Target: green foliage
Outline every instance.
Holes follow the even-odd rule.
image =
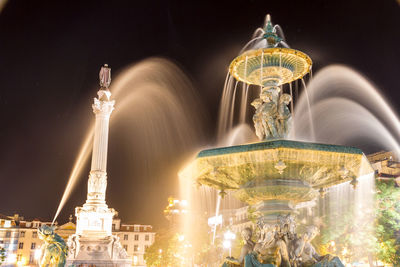
[[[321,234],[320,238],[314,241],[319,241],[320,254],[333,254],[338,256],[347,262],[357,262],[367,258],[373,257],[377,251],[377,240],[374,234],[374,209],[368,206],[373,204],[372,198],[370,203],[358,203],[351,198],[346,201],[335,201],[335,199],[328,199],[329,205],[326,205],[327,210],[324,210],[323,223],[321,227]]]
[[[5,252],[6,253],[5,249],[2,247],[0,247],[0,266],[5,260],[6,256]]]
[[[145,252],[144,256],[147,266],[177,267],[178,266],[190,266],[192,262],[202,262],[207,255],[209,243],[208,227],[206,223],[202,223],[202,220],[198,220],[196,226],[195,230],[190,233],[193,236],[185,236],[179,231],[177,227],[173,227],[167,230],[161,230],[156,234],[155,241]]]
[[[376,216],[377,222],[376,230],[379,246],[377,256],[382,262],[390,263],[396,266],[400,266],[400,188],[396,187],[394,181],[387,182],[385,181],[377,181],[376,186],[378,191],[377,198],[377,203],[378,207]]]
[[[376,198],[376,205],[372,213],[366,217],[373,216],[376,225],[372,225],[362,220],[354,221],[354,212],[362,212],[364,217],[368,211],[367,209],[353,210],[354,205],[350,204],[346,207],[336,207],[337,214],[332,214],[324,217],[324,225],[322,228],[319,246],[323,253],[332,253],[344,257],[342,252],[346,251],[346,260],[356,260],[363,255],[375,255],[376,259],[388,264],[395,266],[400,266],[400,188],[395,186],[394,181],[376,181],[376,187],[377,191]]]
[[[179,259],[173,256],[178,252],[178,239],[176,235],[173,231],[161,231],[156,234],[155,241],[146,251],[144,255],[144,258],[148,266],[178,266],[180,265],[178,260]]]

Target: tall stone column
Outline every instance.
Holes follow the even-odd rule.
[[[94,98],[94,102],[92,106],[96,118],[95,123],[92,158],[91,169],[88,181],[88,190],[86,202],[81,209],[79,206],[76,210],[77,222],[77,234],[88,236],[112,236],[112,219],[115,214],[115,210],[107,207],[105,198],[107,183],[107,170],[106,172],[107,160],[108,138],[110,116],[114,108],[115,101],[111,99],[111,93],[108,88],[111,82],[111,69],[105,64],[101,69],[99,75],[101,87],[97,93],[98,97]]]
[[[114,108],[115,101],[111,99],[111,93],[108,88],[111,82],[111,71],[106,64],[100,71],[100,84],[101,88],[98,92],[98,98],[94,98],[94,104],[92,105],[93,111],[96,117],[92,157],[91,170],[89,176],[88,187],[87,204],[98,204],[100,205],[105,204],[105,195],[107,183],[107,174],[106,170],[107,162],[108,138],[110,116]]]
[[[105,196],[107,184],[107,171],[106,173],[107,161],[108,137],[110,116],[114,108],[114,100],[111,100],[111,93],[108,88],[111,82],[111,71],[106,64],[100,69],[100,89],[97,93],[98,97],[94,98],[94,102],[92,106],[96,118],[95,123],[91,169],[88,181],[88,191],[86,203],[81,207],[77,207],[75,212],[77,220],[75,235],[71,235],[68,240],[69,252],[66,266],[109,266],[128,267],[132,265],[132,260],[128,255],[120,243],[118,236],[112,234],[112,223],[113,217],[118,213],[113,209],[108,207],[105,200]]]

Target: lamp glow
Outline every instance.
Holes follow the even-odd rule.
[[[227,249],[230,249],[231,247],[231,241],[229,240],[224,240],[223,243],[223,247]]]

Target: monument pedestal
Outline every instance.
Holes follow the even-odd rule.
[[[71,236],[68,241],[69,250],[66,266],[112,266],[127,267],[132,265],[132,260],[127,254],[121,245],[118,237],[112,234],[112,219],[116,212],[114,209],[110,208],[105,204],[94,204],[86,203],[81,207],[77,207],[76,210],[77,223],[76,234]]]
[[[122,247],[117,236],[113,236],[113,235],[100,238],[95,236],[91,237],[75,235],[70,236],[68,241],[70,250],[67,260],[66,266],[112,266],[127,267],[132,265],[132,259],[128,256],[126,252]]]

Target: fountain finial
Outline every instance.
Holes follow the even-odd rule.
[[[100,85],[103,89],[104,88],[108,89],[111,83],[111,68],[108,67],[108,64],[104,64],[104,66],[102,66],[100,71],[99,73]]]
[[[276,33],[276,31],[271,21],[271,16],[268,14],[267,13],[264,29],[264,37],[267,41],[267,47],[265,48],[272,48],[277,47],[277,46],[282,40]]]
[[[265,24],[265,29],[267,29],[271,31],[273,30],[272,21],[271,23],[271,18],[270,14],[268,14],[266,15]]]

